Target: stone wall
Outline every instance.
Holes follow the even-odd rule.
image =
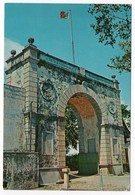
[[[5,152],[3,156],[4,157],[3,162],[3,181],[7,183],[7,189],[28,189],[38,187],[39,181],[39,158],[37,153],[26,153],[20,152],[22,153],[16,152]]]
[[[25,148],[24,144],[25,140],[24,123],[24,117],[23,110],[25,106],[25,90],[21,88],[17,87],[14,87],[9,85],[5,85],[4,88],[4,144],[4,150],[9,151],[24,150]]]

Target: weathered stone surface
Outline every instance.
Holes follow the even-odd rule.
[[[12,148],[13,150],[20,147],[27,151],[36,151],[40,154],[39,161],[39,165],[41,168],[50,167],[52,168],[57,167],[57,168],[65,166],[65,157],[66,153],[65,146],[65,110],[67,105],[71,107],[78,121],[79,151],[83,153],[90,153],[92,150],[98,153],[100,164],[108,166],[108,164],[117,164],[122,163],[121,158],[125,163],[124,139],[121,128],[122,126],[122,118],[120,100],[120,92],[117,85],[112,81],[64,61],[49,55],[42,52],[32,45],[27,45],[21,53],[12,60],[12,67],[11,64],[11,59],[8,60],[7,80],[7,84],[19,87],[17,92],[16,87],[6,87],[5,92],[5,125],[6,128],[4,136],[5,144],[9,138],[10,142],[5,147],[6,151],[13,140]],[[114,154],[113,138],[118,141],[118,147],[122,147],[119,151],[119,159]],[[103,172],[107,174],[110,171],[108,167],[105,167]],[[52,149],[50,154],[45,153],[47,147]],[[16,136],[16,141],[13,137]],[[113,172],[117,171],[115,168]],[[6,133],[10,131],[10,134]]]
[[[14,152],[10,153],[6,152],[5,154],[4,152],[4,171],[3,173],[4,181],[7,181],[8,183],[7,185],[9,190],[18,189],[22,189],[24,190],[32,188],[38,187],[39,178],[39,172],[38,168],[39,164],[39,158],[37,153],[31,153],[31,154],[23,152]]]
[[[25,106],[25,90],[17,87],[14,87],[6,85],[4,87],[4,128],[4,149],[5,151],[10,150],[10,151],[19,150],[25,147],[24,145],[25,135],[24,129],[23,114],[23,110]]]

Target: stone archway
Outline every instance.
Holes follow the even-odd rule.
[[[38,164],[41,178],[42,178],[40,182],[45,184],[55,182],[60,177],[58,172],[65,166],[65,156],[66,152],[65,147],[65,109],[68,104],[77,109],[78,114],[82,120],[82,127],[80,124],[80,127],[85,134],[86,126],[90,127],[93,124],[88,122],[96,115],[99,127],[100,135],[99,165],[105,170],[101,173],[108,173],[110,166],[113,173],[117,175],[123,173],[123,166],[126,165],[126,161],[124,135],[121,108],[119,84],[114,75],[111,80],[105,77],[91,72],[80,67],[46,53],[40,50],[30,43],[18,54],[7,60],[7,68],[6,72],[7,76],[6,82],[5,95],[7,103],[13,98],[7,94],[12,93],[20,102],[20,111],[14,121],[11,113],[7,110],[8,115],[5,122],[4,135],[8,135],[11,128],[9,121],[14,124],[12,129],[14,133],[18,132],[18,117],[24,121],[24,125],[21,125],[20,134],[25,133],[21,137],[21,143],[19,137],[14,141],[10,135],[11,147],[5,144],[5,151],[10,154],[10,150],[29,153],[32,152],[41,157]],[[79,109],[76,98],[79,98],[78,104],[82,102],[88,105],[88,111],[83,109],[83,106]],[[9,135],[4,138],[5,143],[9,143]],[[81,147],[81,150],[87,152],[87,145]],[[15,115],[18,102],[15,102],[14,109]],[[86,122],[84,127],[83,125]]]
[[[65,166],[65,154],[66,156],[65,147],[65,112],[66,106],[71,104],[71,106],[75,107],[78,111],[81,117],[84,124],[85,132],[86,130],[86,124],[90,126],[92,125],[91,121],[90,120],[91,117],[96,117],[93,124],[95,125],[95,122],[98,121],[98,127],[100,132],[100,136],[99,145],[100,143],[99,149],[100,147],[99,154],[99,163],[100,165],[104,165],[105,171],[105,172],[109,172],[108,171],[107,165],[111,163],[108,159],[110,159],[110,157],[107,150],[109,150],[110,155],[111,154],[110,150],[112,149],[110,147],[106,150],[107,143],[111,140],[109,136],[107,138],[107,134],[109,135],[109,131],[108,134],[107,132],[104,125],[105,125],[107,121],[106,118],[106,108],[105,106],[98,97],[94,91],[89,88],[85,87],[82,85],[72,85],[63,93],[58,102],[57,107],[58,127],[58,167]],[[86,144],[82,150],[82,151],[87,152],[87,149]],[[84,108],[83,104],[86,104],[85,107],[88,110],[84,109]],[[77,98],[79,99],[77,103]],[[79,104],[82,102],[82,105]]]
[[[59,100],[57,106],[58,104],[57,109],[57,116],[60,117],[65,117],[65,110],[67,103],[71,97],[77,93],[83,93],[89,95],[89,96],[91,100],[91,101],[95,107],[96,110],[100,110],[102,114],[102,124],[104,124],[106,119],[105,114],[106,111],[105,106],[100,100],[97,95],[92,89],[84,87],[83,85],[80,85],[76,84],[78,85],[73,85],[68,88],[62,95]]]

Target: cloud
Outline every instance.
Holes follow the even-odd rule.
[[[20,53],[24,47],[25,46],[23,46],[20,44],[7,38],[5,38],[4,41],[4,66],[6,69],[6,62],[5,61],[11,56],[10,51],[14,49],[14,51],[15,49],[17,53]]]

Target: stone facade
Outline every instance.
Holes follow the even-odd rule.
[[[123,172],[123,165],[125,162],[124,137],[121,111],[119,83],[115,78],[111,80],[95,74],[91,72],[47,54],[41,51],[32,44],[30,44],[24,48],[21,53],[7,60],[7,78],[6,82],[7,86],[12,86],[12,88],[17,88],[25,92],[25,99],[22,100],[23,108],[23,113],[20,111],[20,116],[23,120],[22,130],[23,134],[23,149],[28,152],[38,152],[39,156],[39,169],[40,175],[46,183],[45,172],[51,175],[51,170],[57,172],[55,180],[59,180],[60,178],[62,168],[66,166],[65,159],[66,154],[65,145],[65,110],[67,105],[71,107],[75,114],[78,121],[79,133],[79,153],[85,153],[94,152],[98,153],[99,163],[98,161],[99,167],[103,169],[104,174],[114,173],[115,174],[119,174]],[[9,97],[5,96],[5,102],[7,102]],[[6,145],[7,139],[5,136],[4,142]],[[15,127],[13,134],[18,130]],[[7,123],[7,118],[5,118],[5,123]],[[8,106],[4,108],[8,110]],[[5,113],[9,113],[6,110]],[[19,118],[18,121],[22,121]],[[7,129],[4,130],[6,133]]]
[[[23,110],[25,107],[25,90],[21,88],[17,87],[14,87],[10,85],[5,85],[4,88],[4,141],[4,151],[20,151],[25,150],[25,140],[24,121],[24,117]]]
[[[38,173],[39,165],[39,157],[37,153],[30,153],[24,152],[20,151],[22,152],[6,152],[4,153],[3,166],[4,169],[3,174],[3,178],[4,180],[7,184],[8,189],[27,189],[31,189],[35,187],[38,187],[39,181],[39,171]]]

